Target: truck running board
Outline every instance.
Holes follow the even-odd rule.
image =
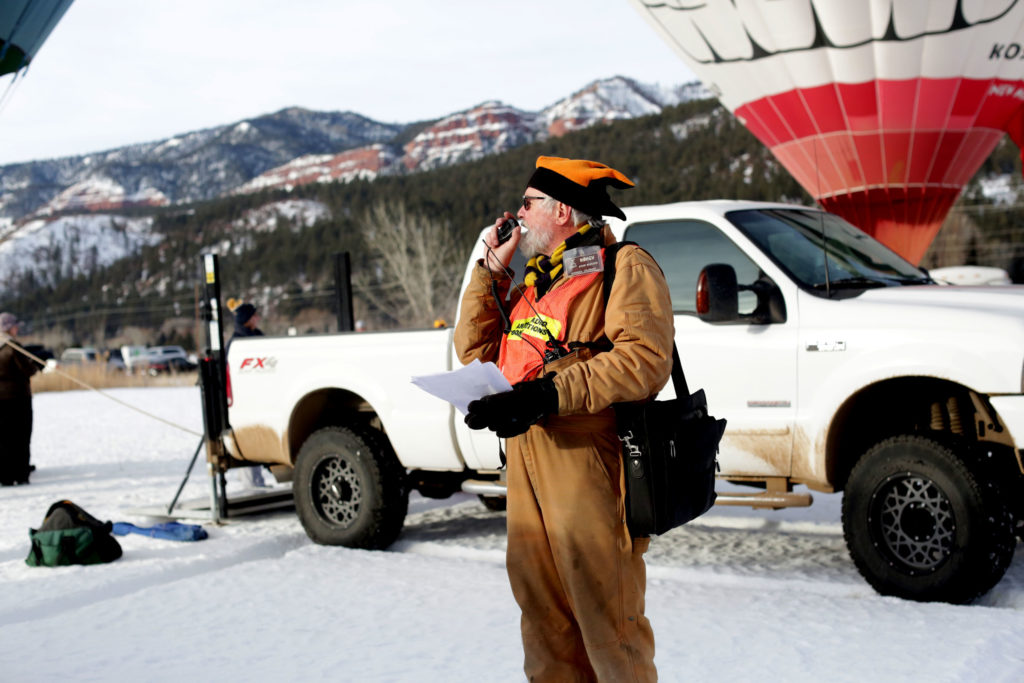
[[[769,480],[768,487],[765,491],[747,493],[743,492],[724,492],[718,493],[715,504],[725,506],[747,506],[755,508],[766,508],[779,509],[789,507],[808,507],[814,502],[810,493],[795,493],[773,485]],[[505,496],[507,492],[505,483],[501,481],[486,481],[469,479],[462,482],[461,488],[463,492],[476,495],[493,496]]]
[[[227,498],[227,518],[230,519],[257,513],[292,508],[294,504],[292,491],[290,486],[286,488],[276,487],[265,490],[248,490]],[[156,505],[139,508],[125,509],[124,513],[156,518],[176,519],[216,520],[210,505],[210,498],[202,498],[178,502],[170,511],[167,505]]]
[[[507,490],[505,482],[501,481],[469,480],[464,480],[461,486],[462,491],[471,494],[489,496],[506,496]]]
[[[809,507],[813,501],[811,494],[767,490],[762,492],[753,493],[731,492],[718,493],[716,498],[715,505],[728,506],[746,506],[756,508],[763,508],[780,509],[790,507]]]

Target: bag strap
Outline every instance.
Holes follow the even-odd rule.
[[[672,379],[673,384],[677,398],[684,399],[690,396],[690,394],[685,376],[682,369],[681,362],[675,342],[673,341],[673,356]]]
[[[616,270],[616,258],[619,251],[624,246],[631,245],[643,249],[634,242],[628,241],[623,241],[608,245],[605,249],[605,255],[603,285],[603,295],[606,308],[609,299],[615,278]],[[673,363],[671,376],[677,398],[685,399],[690,396],[689,390],[676,345],[673,337],[672,352]]]
[[[52,504],[48,509],[44,517],[44,522],[55,510],[62,508],[69,508],[69,513],[74,513],[74,509],[70,509],[73,504],[68,500],[61,500]]]
[[[57,565],[68,564],[74,564],[78,563],[77,544],[76,538],[66,535],[59,538],[59,547],[57,561]]]

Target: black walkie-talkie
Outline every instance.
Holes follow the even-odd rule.
[[[515,227],[519,226],[519,222],[514,218],[509,218],[498,227],[497,233],[499,244],[503,244],[509,240]]]

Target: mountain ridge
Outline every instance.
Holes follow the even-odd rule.
[[[382,123],[351,111],[320,112],[296,106],[235,122],[84,155],[0,165],[0,236],[14,224],[70,211],[114,210],[201,201],[239,192],[294,186],[297,182],[322,182],[372,178],[382,174],[418,172],[475,159],[599,123],[645,115],[684,101],[711,97],[698,82],[664,87],[618,76],[593,82],[538,112],[526,111],[492,100],[430,122]],[[297,178],[284,169],[302,159],[323,169],[315,173],[309,168]],[[423,128],[406,142],[400,140],[415,125]]]

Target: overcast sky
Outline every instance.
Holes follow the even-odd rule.
[[[493,98],[525,110],[539,110],[595,80],[622,74],[650,84],[677,85],[695,78],[628,0],[520,0],[514,3],[485,0],[103,0],[79,0],[73,4],[0,106],[0,164],[94,152],[241,120],[295,105],[317,110],[349,110],[383,122],[408,122],[439,117]],[[13,80],[10,75],[0,78],[0,96]]]

